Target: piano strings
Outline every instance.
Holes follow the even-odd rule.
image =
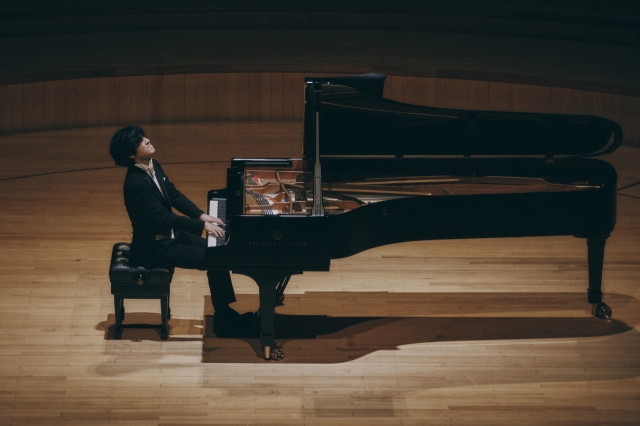
[[[585,182],[558,183],[539,178],[530,178],[506,176],[482,176],[478,177],[462,176],[396,176],[383,178],[370,178],[356,181],[324,182],[323,187],[325,209],[330,214],[341,213],[352,210],[366,204],[397,198],[424,196],[451,196],[489,194],[578,191],[601,187]],[[245,214],[260,214],[264,215],[285,214],[309,215],[313,204],[313,195],[310,183],[311,173],[294,170],[246,170],[245,175]]]

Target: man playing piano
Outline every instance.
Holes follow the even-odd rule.
[[[203,230],[217,237],[224,237],[223,223],[220,219],[206,214],[176,188],[163,171],[161,165],[152,159],[155,149],[141,128],[136,126],[128,126],[116,132],[110,142],[109,152],[116,164],[128,168],[124,183],[124,201],[133,229],[131,250],[136,262],[145,263],[162,262],[181,268],[205,270],[205,250],[207,246],[206,239],[201,237]],[[236,301],[229,271],[208,271],[207,273],[214,313],[214,326],[218,329],[242,330],[251,328],[254,321],[253,314],[241,315],[228,305]],[[175,214],[171,209],[174,208],[185,216]]]

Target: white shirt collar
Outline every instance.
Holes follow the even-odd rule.
[[[150,158],[149,165],[138,163],[135,164],[136,167],[140,168],[149,174],[152,175],[154,174],[153,160],[151,159]]]

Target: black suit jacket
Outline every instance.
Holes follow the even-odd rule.
[[[175,243],[175,239],[156,241],[156,235],[170,236],[172,228],[176,232],[185,231],[198,235],[202,234],[204,227],[204,222],[198,219],[203,212],[174,186],[165,174],[160,164],[154,159],[153,163],[156,177],[162,189],[161,193],[154,181],[145,171],[138,167],[132,166],[128,168],[124,184],[124,201],[133,229],[133,235],[131,247],[134,256],[139,258],[154,259],[161,258],[168,245]],[[172,208],[182,213],[188,217],[173,213]]]

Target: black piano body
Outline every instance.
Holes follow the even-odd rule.
[[[209,191],[208,199],[226,200],[228,238],[224,245],[207,249],[207,263],[211,269],[229,270],[252,277],[260,288],[261,343],[265,359],[283,356],[276,344],[273,326],[275,307],[290,276],[309,271],[329,271],[331,259],[346,257],[374,247],[406,241],[451,239],[547,236],[569,235],[587,239],[589,276],[588,299],[598,317],[608,318],[612,311],[602,300],[601,282],[605,242],[616,222],[616,171],[608,162],[590,157],[614,151],[623,139],[619,125],[607,119],[589,116],[451,110],[403,104],[382,98],[383,75],[371,74],[362,76],[306,79],[303,159],[233,159],[228,172],[226,189]]]

